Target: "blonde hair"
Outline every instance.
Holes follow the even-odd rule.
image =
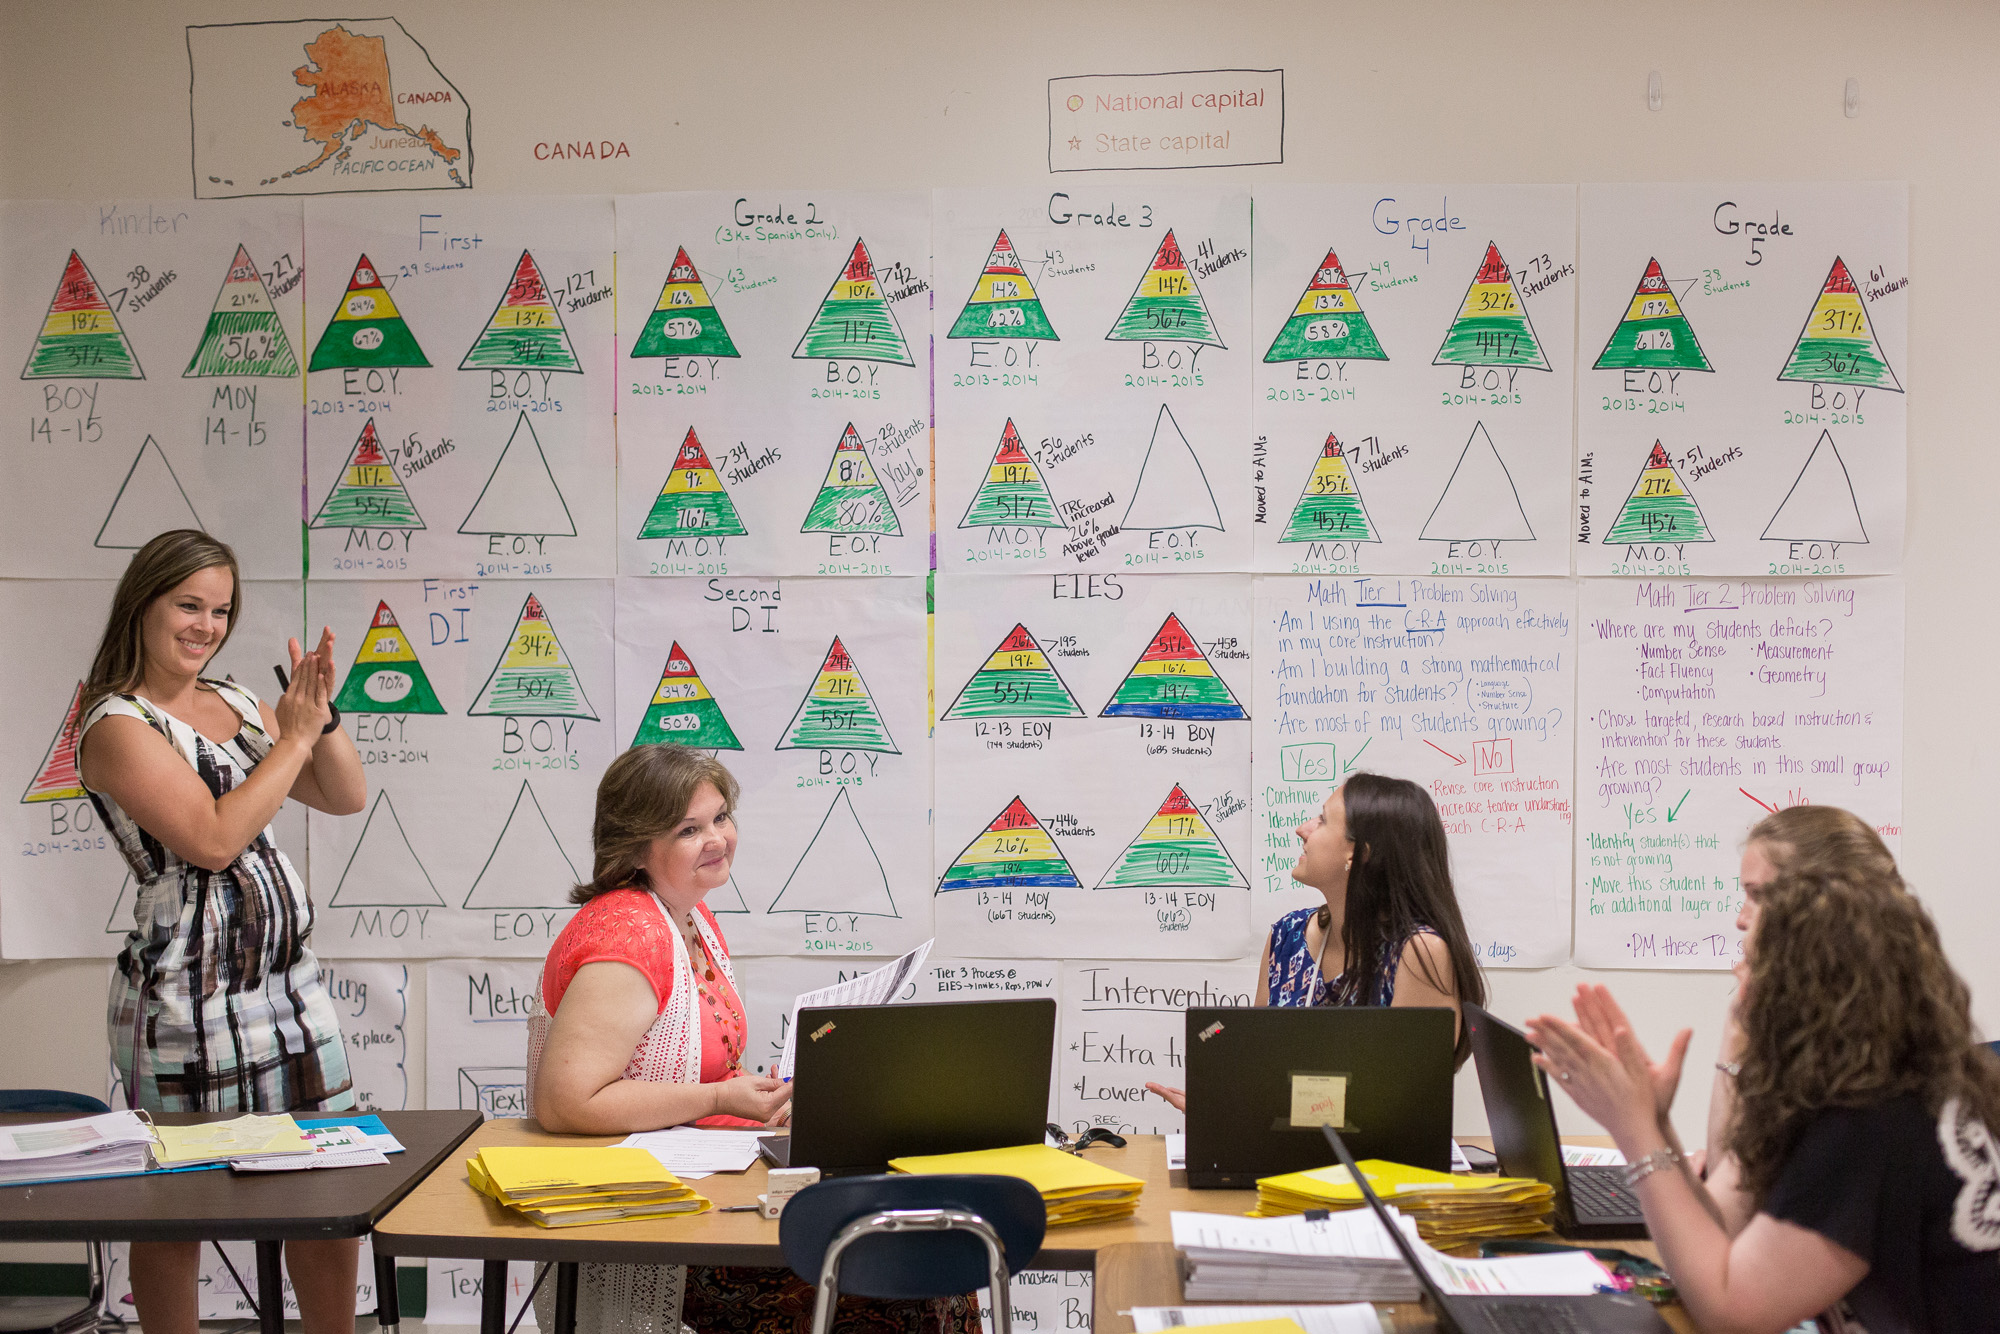
[[[726,810],[733,810],[740,794],[739,785],[727,768],[711,755],[669,743],[652,743],[629,748],[609,765],[598,787],[593,825],[593,880],[572,888],[570,902],[581,905],[610,890],[635,886],[650,887],[643,861],[654,839],[671,832],[683,820],[702,786],[713,786],[722,797]]]
[[[227,629],[209,660],[221,651],[242,616],[242,583],[236,558],[230,546],[196,529],[177,529],[156,535],[134,554],[115,591],[107,623],[83,691],[79,716],[87,717],[92,707],[110,695],[128,693],[143,682],[145,669],[143,626],[145,615],[154,602],[197,573],[210,568],[226,567],[231,575],[232,589]]]

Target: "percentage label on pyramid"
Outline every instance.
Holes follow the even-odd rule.
[[[1248,883],[1198,807],[1188,797],[1178,783],[1097,885],[1098,889],[1138,887],[1179,887],[1248,888]]]
[[[1842,543],[1865,544],[1869,543],[1849,473],[1829,431],[1824,430],[1760,539],[1768,541]]]
[[[292,346],[262,276],[244,246],[239,244],[207,321],[200,341],[183,374],[184,378],[219,377],[291,377],[300,373]]]
[[[344,682],[334,701],[342,711],[441,715],[445,712],[407,635],[403,633],[388,603],[380,600]]]
[[[145,379],[144,374],[118,319],[77,251],[72,249],[22,374],[22,379],[63,378]]]
[[[1357,298],[1335,252],[1330,248],[1264,357],[1265,362],[1326,359],[1389,360]]]
[[[1432,364],[1514,367],[1551,370],[1508,268],[1496,245],[1491,242]]]
[[[529,782],[524,779],[501,832],[461,906],[468,909],[545,909],[570,907],[568,892],[581,878],[558,838]]]
[[[319,508],[309,527],[317,529],[354,528],[385,528],[419,530],[426,528],[408,493],[382,449],[373,417],[366,421],[343,470]]]
[[[341,301],[315,347],[307,370],[311,371],[336,368],[426,367],[430,364],[366,253],[358,260]]]
[[[82,799],[88,795],[82,784],[77,764],[77,753],[80,741],[80,710],[83,682],[79,680],[59,726],[42,761],[20,799],[23,804]]]
[[[1113,341],[1180,341],[1221,348],[1225,345],[1216,330],[1207,307],[1172,230],[1169,230],[1106,338]]]
[[[597,720],[573,667],[565,653],[540,598],[531,592],[526,598],[511,635],[492,672],[467,714],[474,716],[550,716]]]
[[[1058,515],[1051,493],[1034,460],[1027,454],[1012,418],[1008,418],[985,477],[958,525],[959,529],[992,526],[1009,526],[1048,529],[1068,527]]]
[[[480,494],[458,529],[461,534],[489,536],[576,536],[576,527],[525,409],[517,415],[517,421]]]
[[[850,654],[836,634],[813,681],[775,749],[838,748],[900,753],[888,732],[876,704]]]
[[[1084,717],[1084,713],[1035,637],[1019,622],[967,682],[941,719]]]
[[[386,788],[377,792],[360,835],[327,906],[331,908],[418,907],[445,906],[445,901],[413,848]]]
[[[206,529],[164,453],[151,435],[146,437],[124,479],[92,545],[105,549],[136,550],[162,532],[185,528]]]
[[[1120,527],[1126,531],[1173,528],[1207,528],[1220,531],[1225,528],[1213,492],[1198,456],[1167,405],[1163,403],[1156,417],[1154,428]]]
[[[1420,540],[1457,542],[1515,540],[1531,541],[1536,539],[1510,474],[1481,421],[1476,424],[1437,503],[1420,534]]]
[[[1059,340],[1004,228],[999,233],[984,268],[947,338],[1025,338]]]
[[[672,645],[657,686],[631,744],[673,743],[692,748],[742,750],[743,746],[687,654],[676,640]]]
[[[675,461],[639,532],[639,539],[731,536],[747,533],[738,510],[691,425],[677,452]]]
[[[852,805],[849,788],[838,788],[827,812],[767,913],[830,912],[899,918],[885,867]]]
[[[1099,716],[1209,720],[1241,720],[1249,716],[1176,614],[1169,614]]]
[[[582,372],[559,311],[530,252],[524,249],[512,276],[489,319],[461,362],[460,369],[522,369],[577,373]]]
[[[1656,440],[1634,488],[1602,540],[1606,544],[1662,542],[1683,543],[1710,542],[1714,540],[1692,495],[1688,492],[1663,445]]]
[[[1787,361],[1777,379],[1846,384],[1904,392],[1883,352],[1863,299],[1843,259],[1837,256]]]
[[[1279,542],[1351,542],[1374,543],[1382,541],[1369,518],[1342,445],[1330,431],[1291,515]]]
[[[878,478],[863,443],[852,423],[848,423],[834,450],[826,476],[802,524],[800,532],[872,533],[900,535],[900,521],[890,498]]]
[[[881,361],[904,365],[914,365],[895,315],[883,292],[864,240],[857,239],[845,266],[834,281],[792,354],[793,358],[837,358]]]
[[[1651,257],[1625,313],[1613,330],[1593,369],[1680,369],[1713,372],[1657,259]]]
[[[1018,796],[958,854],[940,879],[939,893],[967,889],[1020,887],[1079,888],[1081,882],[1051,836]]]
[[[629,355],[633,358],[661,358],[693,355],[739,358],[739,353],[684,247],[679,248],[658,298]]]

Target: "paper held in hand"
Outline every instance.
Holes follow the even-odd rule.
[[[792,1007],[777,1072],[779,1078],[789,1080],[793,1077],[799,1011],[804,1008],[840,1005],[873,1005],[893,1002],[917,979],[935,939],[925,942],[914,950],[869,973],[797,996]]]

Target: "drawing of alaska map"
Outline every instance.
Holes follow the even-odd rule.
[[[242,23],[188,27],[194,193],[199,198],[471,187],[473,162],[469,108],[457,88],[434,65],[424,48],[393,18]]]

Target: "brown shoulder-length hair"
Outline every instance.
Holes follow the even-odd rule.
[[[1742,1004],[1744,1047],[1737,1083],[1738,1103],[1725,1133],[1753,1200],[1765,1197],[1809,1124],[1826,1109],[1865,1107],[1902,1096],[1915,1096],[1934,1118],[1952,1097],[1988,1127],[2000,1127],[2000,1058],[1978,1040],[1970,1018],[1969,990],[1945,957],[1935,925],[1917,897],[1869,866],[1797,865],[1785,868],[1759,895],[1760,912],[1748,952],[1748,977]]]
[[[1842,871],[1863,881],[1899,890],[1906,888],[1894,859],[1875,829],[1854,813],[1832,806],[1802,805],[1779,810],[1763,819],[1750,831],[1745,844],[1764,843],[1769,862],[1781,873]]]
[[[228,627],[215,652],[220,653],[242,616],[242,580],[232,548],[198,529],[177,529],[157,534],[134,554],[115,591],[107,623],[83,691],[79,717],[86,717],[94,706],[108,696],[132,691],[144,680],[143,620],[151,605],[187,579],[205,569],[225,566],[231,574],[232,589]]]
[[[702,785],[714,786],[729,810],[734,811],[741,789],[729,770],[710,754],[667,743],[653,743],[632,747],[617,757],[606,770],[597,790],[593,828],[593,878],[571,889],[570,901],[579,905],[612,890],[629,887],[652,888],[643,861],[653,840],[672,831],[685,817]]]

